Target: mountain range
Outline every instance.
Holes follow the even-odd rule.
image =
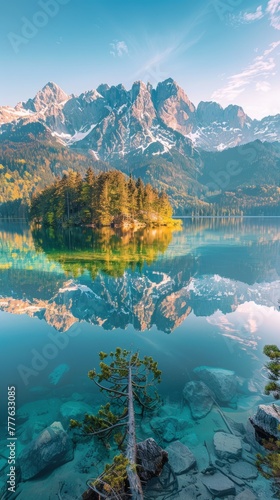
[[[26,198],[37,188],[48,184],[53,177],[70,168],[84,172],[89,165],[98,171],[111,166],[167,190],[179,212],[187,206],[198,206],[201,211],[206,211],[214,204],[223,204],[225,199],[224,193],[246,188],[269,186],[272,190],[267,197],[262,193],[261,207],[267,207],[271,194],[276,205],[280,180],[280,115],[266,117],[261,120],[252,120],[240,106],[230,105],[224,109],[216,102],[200,102],[196,108],[184,91],[173,79],[169,78],[153,88],[149,83],[135,82],[129,91],[123,85],[111,86],[102,83],[97,89],[85,92],[78,96],[65,93],[59,86],[52,82],[47,83],[34,97],[13,107],[0,107],[0,152],[1,174],[5,175],[5,185],[0,194],[0,203],[14,201],[10,182],[22,183],[23,192],[26,185],[26,171],[34,178],[25,192]],[[258,206],[258,202],[248,202],[244,193],[237,205],[242,208]]]
[[[129,91],[122,84],[115,86],[101,85],[95,90],[85,92],[78,96],[66,94],[59,86],[52,82],[47,83],[33,98],[19,104],[15,107],[0,107],[0,131],[14,130],[26,123],[39,121],[49,127],[54,136],[59,138],[65,144],[84,149],[90,149],[95,153],[97,158],[107,161],[138,150],[142,152],[148,149],[155,154],[168,151],[181,140],[181,148],[189,152],[189,147],[193,146],[208,151],[218,151],[257,140],[272,142],[280,140],[280,115],[266,117],[261,120],[252,120],[239,105],[230,105],[224,109],[216,102],[200,102],[196,108],[184,91],[173,79],[170,78],[158,84],[155,90],[149,83],[146,85],[140,81],[134,83]]]

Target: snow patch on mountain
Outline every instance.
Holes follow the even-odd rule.
[[[90,134],[93,129],[98,125],[96,124],[92,124],[88,130],[84,132],[83,131],[79,131],[75,132],[75,133],[68,142],[68,145],[70,145],[74,143],[82,140]]]

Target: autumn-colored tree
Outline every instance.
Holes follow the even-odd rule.
[[[96,187],[95,183],[96,181],[95,176],[93,171],[90,167],[86,173],[85,180],[82,187],[82,203],[83,219],[91,224],[94,223],[95,218],[96,206]]]
[[[136,219],[145,224],[164,225],[172,223],[172,208],[165,192],[160,194],[149,184],[145,186],[140,177],[136,182],[130,177],[128,181],[124,174],[116,170],[100,173],[95,177],[92,169],[88,169],[84,181],[79,173],[70,171],[41,192],[33,196],[31,206],[31,221],[51,227],[65,226],[84,224],[96,225],[100,227],[114,225],[114,221],[127,220],[131,221]]]
[[[137,193],[137,208],[138,212],[139,212],[143,211],[144,199],[144,191],[145,187],[143,182],[141,178],[138,178],[136,183]]]
[[[98,201],[96,210],[96,214],[98,223],[102,226],[109,226],[112,221],[112,217],[110,211],[110,200],[109,185],[109,181],[107,173],[104,173],[99,176],[97,180],[97,197]]]
[[[137,190],[135,181],[133,179],[131,173],[130,175],[127,187],[128,191],[128,204],[129,212],[132,217],[135,217],[135,215],[137,211]]]

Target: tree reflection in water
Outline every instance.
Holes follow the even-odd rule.
[[[37,251],[44,251],[48,258],[60,264],[67,275],[75,278],[88,271],[93,281],[100,271],[114,277],[121,277],[127,269],[140,271],[145,263],[149,265],[155,261],[159,255],[164,253],[172,240],[172,230],[165,227],[159,228],[145,228],[135,232],[131,231],[123,232],[105,228],[98,230],[74,228],[58,232],[51,230],[33,230],[32,234]]]

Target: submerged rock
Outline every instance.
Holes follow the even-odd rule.
[[[32,418],[24,424],[21,428],[19,432],[19,438],[21,442],[21,443],[26,444],[30,443],[46,426],[48,424],[41,421],[41,422],[36,419],[37,418]]]
[[[150,425],[154,432],[155,432],[161,436],[166,442],[170,442],[175,440],[176,438],[176,432],[177,422],[175,418],[166,417],[168,418],[163,418],[155,417],[157,418],[152,419],[150,423]]]
[[[219,368],[215,368],[206,366],[201,366],[194,369],[194,372],[200,380],[204,382],[208,387],[215,395],[217,399],[220,403],[226,403],[232,400],[235,395],[236,395],[238,386],[236,377],[234,372],[229,370]]]
[[[204,476],[201,480],[211,494],[217,497],[223,497],[227,495],[235,495],[236,491],[234,484],[229,478],[218,472],[211,476]]]
[[[216,432],[214,436],[214,444],[215,452],[218,457],[222,459],[226,459],[239,458],[242,453],[242,442],[240,438],[234,435],[223,432]]]
[[[159,477],[155,477],[148,481],[144,486],[144,497],[147,498],[161,498],[170,495],[170,500],[173,496],[178,490],[178,486],[175,475],[170,466],[168,462],[163,466],[163,468],[161,473]]]
[[[78,393],[79,392],[74,392],[73,394],[72,392],[71,399],[74,401],[83,401],[84,399],[84,394]]]
[[[67,364],[60,364],[50,373],[48,377],[51,384],[55,385],[59,384],[58,383],[61,379],[70,369],[69,365]]]
[[[256,494],[250,490],[246,488],[245,490],[244,490],[235,497],[235,500],[257,500],[257,498],[258,498]]]
[[[178,419],[174,417],[155,417],[150,421],[150,425],[154,432],[158,434],[167,442],[171,442],[177,440],[181,438],[185,435],[185,429],[191,425],[187,421],[182,419]]]
[[[149,480],[160,475],[164,465],[168,460],[168,453],[159,446],[154,439],[150,438],[144,441],[137,444],[137,455],[138,473],[141,481],[147,482]]]
[[[256,450],[260,452],[263,452],[263,449],[259,441],[259,439],[257,435],[256,430],[253,424],[250,419],[248,419],[246,429],[246,435],[245,437],[247,442]]]
[[[60,409],[60,414],[65,424],[69,424],[70,419],[79,420],[83,420],[84,417],[86,413],[90,414],[94,413],[94,409],[91,406],[86,403],[78,401],[70,401],[63,404],[62,405]]]
[[[37,438],[32,441],[26,448],[24,448],[19,457],[19,463],[21,468],[22,480],[26,481],[36,476],[40,473],[53,469],[63,464],[72,460],[74,456],[73,443],[63,428],[61,422],[54,422],[53,424],[42,431]]]
[[[256,468],[257,467],[255,467],[249,463],[244,461],[238,461],[230,466],[230,470],[233,475],[241,479],[245,479],[246,480],[250,479],[254,479],[258,476],[258,472]]]
[[[23,444],[27,444],[37,437],[39,433],[43,430],[52,422],[59,420],[59,410],[61,403],[61,399],[56,398],[36,400],[24,404],[24,405],[18,408],[18,413],[17,417],[18,423],[18,428],[17,432],[19,439]]]
[[[189,485],[184,488],[181,488],[178,493],[174,494],[172,497],[173,500],[195,500],[198,498],[197,495],[197,491],[195,486],[193,485]]]
[[[175,474],[179,475],[187,472],[196,466],[196,461],[195,457],[188,447],[179,441],[172,442],[167,448],[168,456],[168,460],[170,465],[175,473]]]
[[[168,422],[164,431],[163,436],[164,441],[169,442],[171,442],[175,440],[176,438],[176,424],[175,424],[172,422]]]
[[[200,381],[189,381],[185,386],[183,392],[183,397],[188,403],[190,407],[191,413],[194,419],[199,419],[204,417],[211,411],[213,404],[213,399],[214,395],[204,382]]]
[[[256,426],[260,429],[265,433],[271,436],[273,436],[279,439],[280,437],[280,433],[279,429],[280,423],[280,406],[275,404],[268,405],[259,405],[256,414],[253,416],[252,421],[253,425]]]

